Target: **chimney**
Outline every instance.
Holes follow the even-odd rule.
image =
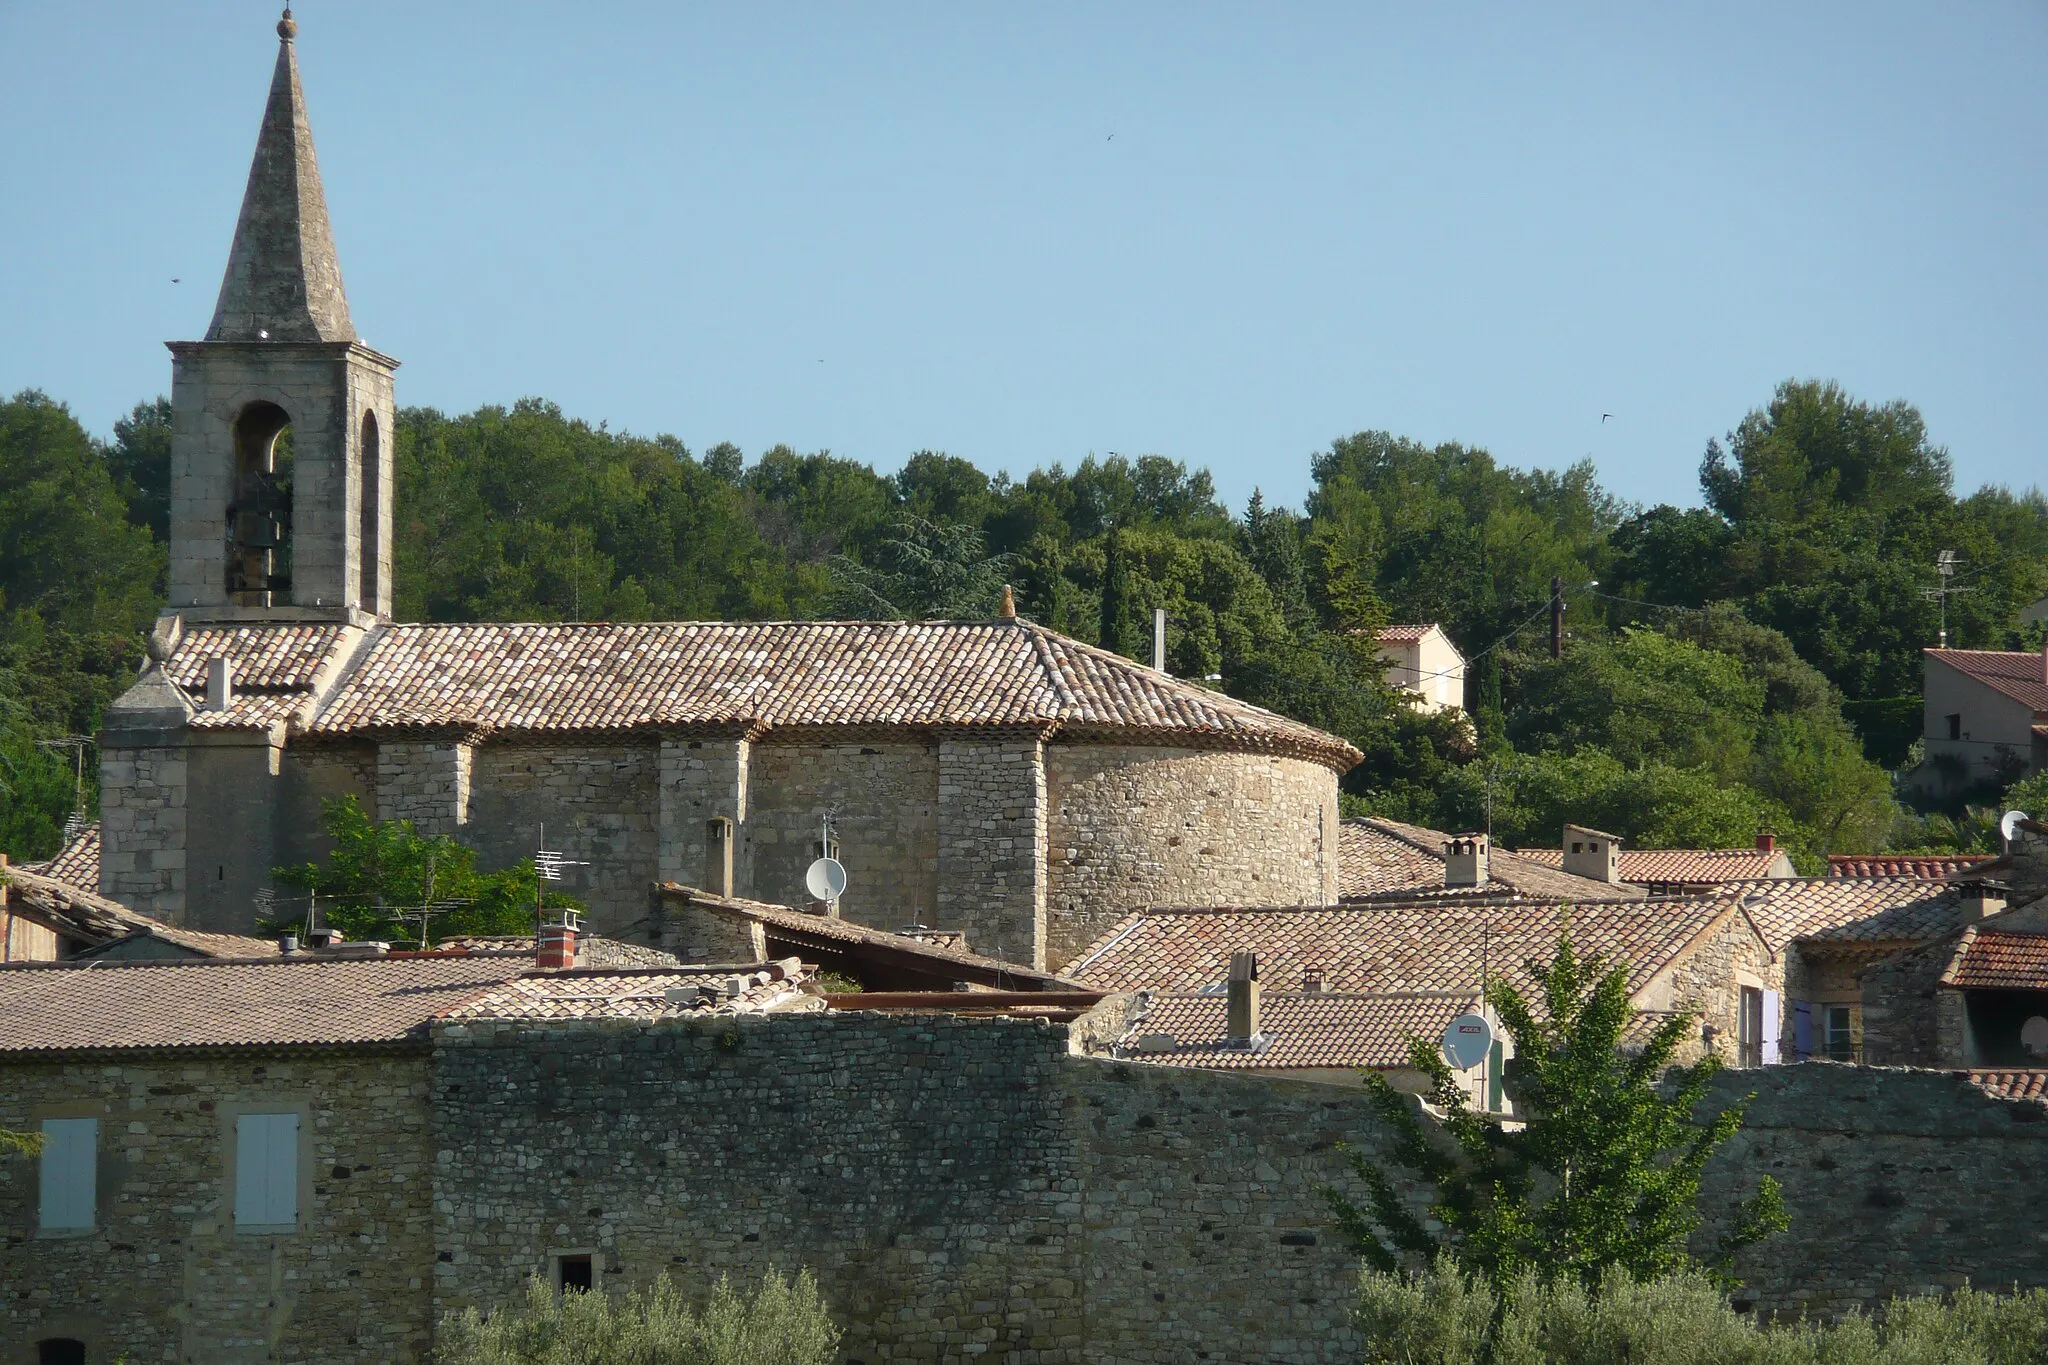
[[[1567,823],[1564,828],[1562,870],[1568,873],[1611,884],[1618,882],[1618,841],[1611,834]]]
[[[1444,886],[1449,887],[1475,887],[1487,885],[1490,881],[1490,853],[1488,836],[1482,833],[1453,836],[1446,843]]]
[[[1015,620],[1017,616],[1013,590],[1010,585],[1004,584],[998,610],[998,619],[1009,620]]]
[[[577,912],[565,909],[547,912],[539,931],[536,966],[543,970],[564,970],[575,967],[579,924]]]
[[[707,888],[718,896],[730,899],[734,894],[734,822],[726,816],[712,817],[707,823]]]
[[[2007,901],[2000,887],[1983,883],[1972,883],[1962,887],[1961,916],[1965,921],[1989,917],[2001,913],[2006,907]]]
[[[1756,851],[1768,853],[1775,852],[1777,848],[1774,832],[1766,831],[1758,833],[1755,837],[1755,847]]]
[[[1260,985],[1258,980],[1255,954],[1248,952],[1235,952],[1231,955],[1227,984],[1227,1009],[1226,1042],[1231,1045],[1249,1046],[1258,1038],[1260,1025]]]
[[[1164,673],[1166,669],[1166,634],[1167,614],[1164,608],[1156,608],[1154,615],[1153,666],[1155,670]]]
[[[216,657],[208,660],[206,684],[205,710],[209,712],[224,712],[232,706],[234,699],[233,661],[226,657]]]

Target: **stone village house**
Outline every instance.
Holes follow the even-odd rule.
[[[1161,902],[1321,903],[1337,897],[1337,776],[1360,758],[1345,741],[1015,618],[933,623],[402,624],[391,621],[394,361],[359,340],[343,289],[287,21],[218,306],[204,340],[173,343],[170,589],[143,678],[107,712],[101,742],[100,894],[182,928],[245,934],[272,867],[321,855],[321,801],[353,794],[375,815],[458,836],[493,864],[531,856],[541,835],[582,862],[567,882],[599,931],[643,918],[650,884],[669,880],[782,903],[802,899],[805,867],[829,850],[851,874],[837,912],[887,929],[914,922],[963,933],[974,948],[1035,965],[1066,959],[1126,907]],[[288,480],[276,464],[277,438],[289,427],[295,453]]]

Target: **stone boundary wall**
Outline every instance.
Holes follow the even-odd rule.
[[[1992,1098],[1957,1073],[1808,1062],[1780,1067],[1721,1073],[1710,1099],[1718,1107],[1754,1092],[1744,1129],[1710,1162],[1702,1187],[1702,1209],[1714,1214],[1695,1241],[1696,1252],[1707,1255],[1727,1226],[1727,1211],[1767,1173],[1781,1183],[1793,1224],[1788,1232],[1744,1252],[1734,1269],[1747,1286],[1738,1296],[1769,1312],[1834,1316],[1852,1308],[1875,1309],[1895,1295],[1952,1289],[1967,1281],[1983,1289],[2048,1286],[2048,1239],[2041,1231],[2038,1193],[2048,1186],[2048,1105]]]
[[[424,1358],[431,1335],[432,1172],[427,1056],[389,1053],[158,1057],[96,1062],[9,1060],[0,1087],[0,1128],[37,1130],[43,1117],[95,1117],[99,1120],[98,1227],[82,1234],[38,1235],[39,1163],[19,1156],[0,1159],[0,1363],[35,1362],[39,1339],[68,1336],[85,1342],[91,1360],[240,1362],[409,1362]],[[236,1111],[300,1111],[301,1230],[291,1235],[239,1234],[233,1224],[228,1159]]]
[[[1160,906],[1272,906],[1335,904],[1337,897],[1337,777],[1330,769],[1306,760],[1233,752],[1055,742],[1047,747],[1047,788],[1051,810],[1047,963],[1056,969],[1077,955],[1131,909]]]
[[[1013,1362],[1355,1362],[1360,1348],[1349,1321],[1358,1261],[1333,1235],[1318,1184],[1345,1178],[1337,1142],[1373,1142],[1379,1130],[1362,1095],[1339,1087],[1100,1061],[1070,1055],[1067,1028],[1041,1022],[849,1013],[668,1022],[445,1025],[436,1027],[436,1309],[511,1301],[525,1276],[561,1253],[591,1252],[604,1284],[642,1283],[665,1272],[700,1293],[722,1273],[748,1280],[770,1265],[812,1267],[849,1334],[844,1359],[864,1365],[971,1357]]]

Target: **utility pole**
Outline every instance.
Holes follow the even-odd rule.
[[[1551,587],[1550,618],[1550,655],[1553,660],[1561,659],[1563,639],[1563,627],[1565,608],[1562,580],[1560,576],[1553,576]]]

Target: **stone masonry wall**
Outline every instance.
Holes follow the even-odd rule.
[[[543,825],[548,847],[588,865],[565,867],[558,889],[586,903],[590,931],[639,941],[648,905],[648,889],[658,872],[658,749],[650,744],[531,745],[488,743],[476,747],[472,768],[469,825],[461,838],[479,851],[480,866],[505,867],[532,856]]]
[[[410,1054],[201,1055],[106,1061],[7,1062],[0,1084],[0,1128],[37,1128],[44,1117],[99,1118],[98,1228],[80,1234],[38,1235],[38,1163],[19,1157],[0,1160],[0,1285],[0,1362],[33,1362],[38,1339],[69,1336],[87,1343],[87,1359],[207,1363],[419,1361],[427,1350],[433,1251],[427,1057]],[[244,1235],[233,1228],[229,1160],[236,1112],[295,1110],[301,1112],[301,1230],[289,1235]]]
[[[1753,1091],[1744,1128],[1710,1163],[1702,1186],[1702,1209],[1711,1215],[1694,1243],[1704,1255],[1726,1230],[1727,1212],[1767,1174],[1780,1181],[1793,1222],[1789,1231],[1748,1250],[1735,1263],[1747,1297],[1763,1311],[1833,1315],[1853,1307],[1876,1308],[1893,1295],[1952,1289],[1966,1280],[1984,1290],[2048,1285],[2048,1239],[2040,1234],[2037,1194],[2048,1178],[2048,1108],[2036,1102],[1994,1100],[1956,1073],[1896,1070],[1815,1061],[1760,1071],[1726,1072],[1717,1078],[1710,1102],[1719,1108]]]
[[[817,855],[821,813],[833,809],[835,835],[849,881],[838,910],[846,919],[888,930],[934,921],[938,867],[939,763],[932,744],[878,743],[762,743],[751,746],[747,816],[739,833],[740,894],[775,903],[802,905],[809,901],[803,876]]]
[[[1744,916],[1735,913],[1653,980],[1637,999],[1639,1008],[1690,1012],[1703,1029],[1687,1038],[1675,1060],[1687,1065],[1711,1049],[1728,1066],[1739,1066],[1739,1030],[1740,990],[1746,986],[1784,993],[1784,958],[1772,955]],[[1780,1053],[1789,1060],[1789,1045]],[[1783,1007],[1789,1016],[1790,1002]]]
[[[741,738],[664,739],[658,750],[658,878],[723,893],[718,870],[711,865],[707,826],[716,817],[732,822],[735,832],[746,817],[752,744]],[[734,849],[734,875],[739,874],[738,848]]]
[[[410,820],[420,834],[472,837],[469,829],[474,747],[454,740],[382,742],[377,747],[377,812],[380,820]]]
[[[935,926],[965,931],[970,949],[1043,969],[1046,965],[1046,862],[1048,837],[1044,745],[1034,734],[1007,740],[946,739],[939,746],[939,835]]]
[[[1304,760],[1238,753],[1056,743],[1047,748],[1047,786],[1051,811],[1047,962],[1056,968],[1069,961],[1128,910],[1145,906],[1331,904],[1337,898],[1337,778],[1329,769]]]
[[[1317,1183],[1344,1177],[1335,1142],[1371,1142],[1378,1130],[1364,1096],[1333,1087],[1070,1057],[1065,1027],[1034,1022],[855,1013],[696,1021],[439,1026],[436,1052],[438,1242],[445,1259],[434,1267],[436,1309],[511,1301],[525,1276],[563,1252],[590,1252],[605,1285],[638,1284],[665,1273],[700,1294],[724,1272],[744,1282],[771,1266],[812,1266],[848,1335],[844,1359],[863,1364],[969,1358],[1016,1362],[1355,1361],[1359,1347],[1349,1321],[1357,1259],[1332,1234]]]
[[[183,745],[158,747],[105,747],[100,758],[102,844],[100,893],[142,913],[159,916],[175,922],[182,918],[185,895],[188,767]]]

